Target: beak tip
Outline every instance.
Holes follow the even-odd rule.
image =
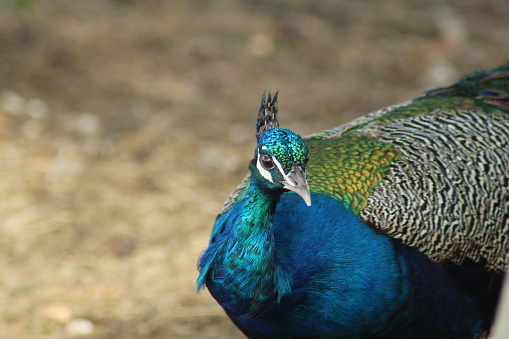
[[[307,189],[306,194],[302,194],[301,196],[304,201],[308,207],[312,205],[311,196],[309,190],[308,191]]]
[[[310,188],[306,185],[298,190],[294,190],[294,192],[298,194],[304,201],[308,207],[312,205],[311,196],[309,189]]]

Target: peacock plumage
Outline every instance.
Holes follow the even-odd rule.
[[[198,290],[205,286],[243,333],[251,338],[478,338],[489,331],[496,305],[502,277],[507,268],[509,254],[509,62],[496,69],[468,75],[452,86],[431,91],[416,99],[371,113],[345,125],[302,138],[294,132],[279,127],[276,117],[278,93],[263,96],[256,126],[257,147],[249,166],[250,174],[227,199],[214,225],[208,247],[199,260]]]

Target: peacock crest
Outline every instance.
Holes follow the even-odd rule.
[[[265,91],[262,96],[261,104],[260,106],[256,123],[256,134],[257,142],[259,142],[260,138],[264,132],[270,129],[279,128],[279,123],[277,119],[278,108],[277,104],[279,91],[276,91],[273,96],[270,91]]]

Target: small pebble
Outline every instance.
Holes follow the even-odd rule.
[[[93,334],[95,327],[93,323],[89,319],[77,318],[68,322],[65,327],[65,335],[71,337],[84,336]]]
[[[6,91],[0,94],[0,110],[1,110],[13,115],[20,115],[24,113],[26,107],[26,103],[24,98],[18,94],[14,92],[10,91]]]
[[[80,131],[86,134],[97,134],[99,131],[101,127],[101,123],[99,119],[96,115],[89,113],[84,113],[79,116],[77,120],[77,124]]]
[[[48,108],[47,103],[39,99],[30,99],[27,104],[27,112],[30,117],[36,119],[42,119],[47,117],[48,113]]]

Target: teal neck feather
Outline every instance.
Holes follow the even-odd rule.
[[[229,235],[220,246],[215,255],[212,273],[216,281],[215,288],[224,298],[224,302],[230,307],[229,312],[248,316],[256,314],[263,310],[266,304],[275,300],[279,302],[282,297],[291,290],[291,275],[277,263],[274,239],[273,224],[274,213],[282,191],[276,192],[266,187],[260,188],[257,184],[256,175],[253,175],[249,187],[248,192],[241,206],[239,215],[234,222]],[[206,269],[202,269],[198,282],[199,288],[204,282]]]

